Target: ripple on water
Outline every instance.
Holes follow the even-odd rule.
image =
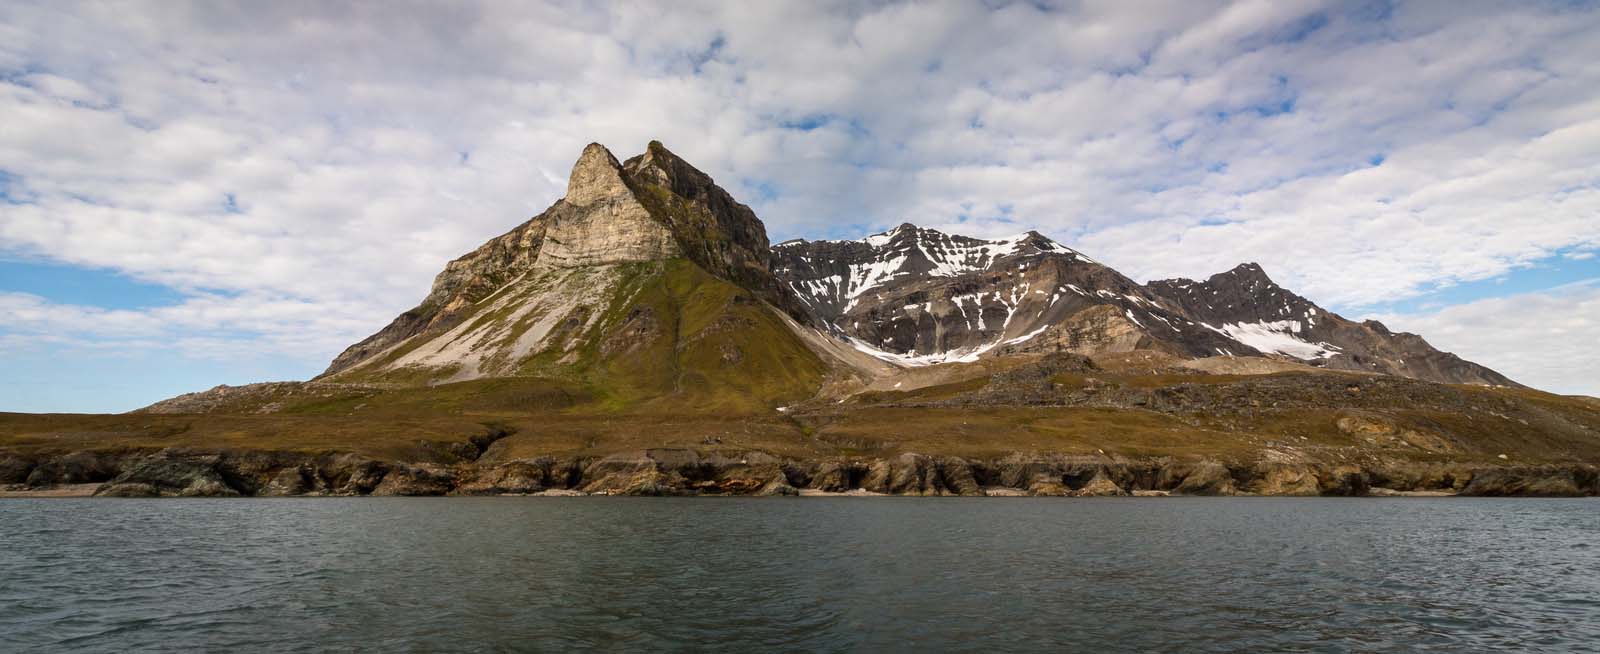
[[[1600,533],[1595,500],[1220,499],[996,500],[886,498],[876,500],[423,498],[189,501],[6,500],[0,510],[0,650],[69,649],[96,653],[171,647],[282,652],[337,650],[627,649],[877,650],[1102,649],[1173,651],[1301,650],[1440,651],[1513,649],[1582,650],[1600,639],[1600,551],[1590,545]]]

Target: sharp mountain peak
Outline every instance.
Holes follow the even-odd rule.
[[[641,153],[621,162],[601,143],[586,145],[572,169],[566,195],[543,213],[446,266],[423,303],[340,355],[323,375],[420,376],[435,381],[524,373],[556,361],[571,367],[625,341],[663,328],[661,311],[688,311],[677,299],[649,310],[637,306],[641,278],[683,268],[676,260],[704,273],[701,284],[731,284],[739,296],[787,314],[798,338],[836,362],[845,350],[899,367],[1052,351],[1080,353],[1156,350],[1183,357],[1264,356],[1324,367],[1411,376],[1437,381],[1514,384],[1496,372],[1434,349],[1415,335],[1390,333],[1379,324],[1348,321],[1275,284],[1258,263],[1247,262],[1200,282],[1179,278],[1141,284],[1034,230],[998,239],[965,237],[907,223],[854,241],[791,240],[771,247],[760,218],[702,172],[654,140]],[[753,322],[745,313],[741,321],[708,323],[725,338]]]

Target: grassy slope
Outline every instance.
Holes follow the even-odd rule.
[[[1494,461],[1506,453],[1513,462],[1600,461],[1600,402],[1527,390],[1442,385],[1369,375],[1303,371],[1261,375],[1209,374],[1172,368],[1169,361],[1103,361],[1100,368],[1046,371],[1032,377],[1034,395],[1020,404],[997,379],[1045,361],[976,368],[931,387],[865,392],[844,405],[813,398],[826,372],[825,365],[763,304],[739,287],[711,276],[686,260],[629,265],[611,289],[610,301],[592,327],[557,338],[551,349],[519,362],[522,376],[427,386],[442,371],[406,370],[399,374],[342,376],[340,381],[385,382],[379,385],[315,384],[262,385],[227,394],[207,414],[52,415],[0,414],[0,447],[25,451],[169,447],[355,452],[385,459],[439,459],[440,444],[458,443],[495,428],[515,431],[490,452],[495,459],[555,455],[598,455],[660,446],[727,451],[760,450],[790,456],[891,455],[905,451],[987,458],[1017,452],[1254,459],[1268,450],[1330,462],[1374,459]],[[1374,432],[1340,426],[1351,420],[1381,426]],[[775,408],[805,404],[789,414]]]
[[[1142,456],[1205,456],[1248,461],[1270,450],[1331,462],[1375,460],[1494,462],[1505,453],[1513,463],[1600,461],[1600,409],[1585,400],[1530,391],[1427,385],[1418,388],[1461,408],[1442,412],[1434,400],[1400,397],[1334,405],[1194,411],[1167,411],[1099,406],[940,406],[982,388],[981,382],[967,381],[900,394],[878,393],[861,403],[822,407],[793,416],[769,409],[741,410],[747,400],[701,406],[687,398],[716,398],[729,376],[684,386],[681,396],[646,397],[630,403],[573,392],[566,382],[529,378],[483,380],[431,387],[369,391],[350,390],[284,405],[274,414],[72,416],[0,414],[0,446],[24,450],[183,446],[202,448],[349,450],[385,458],[429,458],[428,442],[463,441],[496,425],[516,430],[492,451],[496,459],[556,455],[599,455],[661,446],[724,451],[757,450],[798,457],[854,455],[885,456],[907,451],[990,458],[1016,452]],[[1276,387],[1316,389],[1304,376],[1160,376],[1103,374],[1107,381],[1162,392],[1190,391],[1201,387],[1270,400]],[[1340,421],[1353,416],[1395,426],[1394,433],[1362,433],[1340,428]],[[1430,451],[1414,443],[1448,442],[1449,451]]]
[[[244,448],[312,451],[349,450],[380,457],[427,458],[429,442],[459,442],[497,425],[518,432],[506,445],[569,453],[648,447],[664,444],[745,446],[786,451],[801,434],[799,426],[773,409],[811,397],[820,385],[826,366],[768,308],[745,290],[710,275],[686,260],[630,265],[604,314],[587,333],[571,335],[575,347],[568,352],[565,341],[520,363],[524,376],[426,385],[449,371],[405,369],[394,373],[340,375],[338,384],[274,385],[234,392],[203,415],[62,415],[0,414],[0,447],[27,450],[149,447]]]

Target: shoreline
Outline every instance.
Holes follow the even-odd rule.
[[[1362,464],[1271,460],[1238,461],[1198,457],[1135,457],[1015,453],[987,459],[902,453],[894,456],[797,459],[750,451],[721,453],[679,449],[659,449],[593,456],[435,462],[382,461],[350,453],[315,454],[275,451],[204,451],[170,448],[161,450],[95,451],[26,455],[0,450],[0,498],[97,497],[485,496],[775,496],[832,497],[929,496],[1000,497],[1334,496],[1345,497],[1440,497],[1475,496],[1572,497],[1600,495],[1600,466],[1588,463],[1531,464],[1376,460]]]

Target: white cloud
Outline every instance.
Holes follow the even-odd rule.
[[[1513,4],[1400,5],[1383,17],[1335,2],[1098,3],[1043,9],[1033,3],[699,3],[153,3],[131,5],[17,2],[0,5],[0,163],[12,203],[0,204],[0,248],[174,286],[193,296],[179,308],[100,314],[88,308],[32,306],[42,324],[123,324],[137,335],[72,328],[78,341],[150,338],[218,354],[269,348],[320,361],[414,303],[443,263],[549,206],[561,193],[569,164],[587,141],[602,141],[626,157],[657,137],[755,206],[775,237],[846,235],[907,221],[983,236],[1039,228],[1136,277],[1201,276],[1253,259],[1286,285],[1322,302],[1351,308],[1410,296],[1435,285],[1489,278],[1560,252],[1576,257],[1600,247],[1600,67],[1600,12]],[[49,332],[13,316],[0,319],[0,330]]]
[[[1552,392],[1600,396],[1600,379],[1594,372],[1600,369],[1600,350],[1594,346],[1600,342],[1600,280],[1590,280],[1542,292],[1487,299],[1443,308],[1433,312],[1382,316],[1382,320],[1391,328],[1422,334],[1434,346],[1494,368],[1521,383]]]

